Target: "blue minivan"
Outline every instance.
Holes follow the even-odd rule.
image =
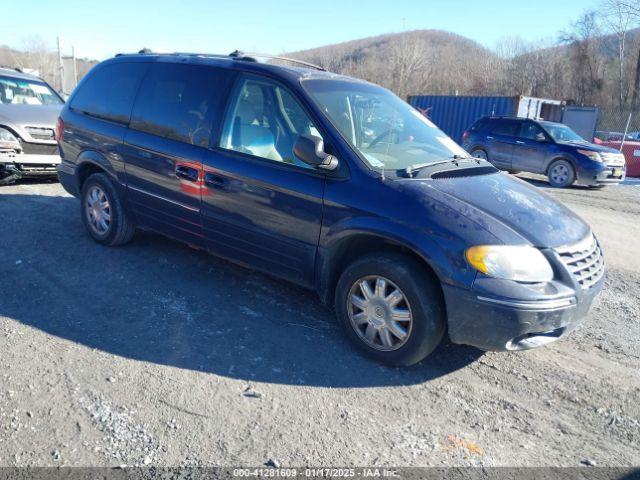
[[[563,188],[575,184],[596,187],[619,183],[624,180],[626,173],[625,156],[620,152],[611,148],[591,143],[581,137],[569,127],[560,123],[523,118],[505,117],[484,117],[475,122],[463,135],[463,147],[475,157],[487,160],[500,169],[515,173],[522,171],[546,175],[551,186]]]
[[[62,162],[58,170],[62,186],[80,199],[81,215],[89,235],[100,244],[115,246],[129,242],[137,229],[153,230],[229,260],[315,290],[324,302],[333,306],[348,337],[363,352],[388,365],[411,365],[421,360],[436,348],[445,334],[454,342],[497,351],[523,350],[555,341],[579,326],[603,284],[604,262],[601,249],[589,226],[569,210],[524,181],[508,176],[483,159],[473,158],[421,114],[387,90],[370,83],[324,71],[311,65],[286,66],[238,52],[230,55],[171,54],[144,53],[118,56],[98,64],[82,81],[64,107],[57,126]]]

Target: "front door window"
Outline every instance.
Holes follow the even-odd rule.
[[[299,135],[309,134],[322,137],[301,105],[290,93],[278,84],[265,80],[245,79],[232,103],[226,118],[220,143],[221,148],[240,152],[264,159],[309,168],[313,168],[293,156],[293,147]]]

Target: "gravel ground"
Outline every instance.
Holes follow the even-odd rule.
[[[269,462],[283,466],[376,465],[457,465],[638,466],[640,457],[640,185],[594,189],[551,190],[532,180],[588,220],[603,244],[609,268],[607,283],[585,326],[566,339],[539,350],[516,353],[487,353],[446,343],[421,364],[409,369],[388,369],[357,356],[343,338],[331,314],[310,292],[235,266],[156,235],[142,233],[126,248],[102,248],[85,235],[77,203],[56,183],[28,183],[0,188],[0,244],[4,250],[0,266],[0,466],[105,466],[134,465],[199,466],[262,465]]]

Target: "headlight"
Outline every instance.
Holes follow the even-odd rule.
[[[553,271],[548,261],[538,249],[527,246],[492,246],[485,245],[470,247],[466,252],[466,259],[475,269],[487,275],[498,278],[530,283],[550,281],[553,277]]]
[[[20,150],[21,148],[20,144],[18,140],[9,130],[0,127],[0,149],[11,149]]]
[[[588,157],[592,160],[596,161],[601,162],[603,161],[602,157],[598,152],[587,150],[578,149],[577,152]]]

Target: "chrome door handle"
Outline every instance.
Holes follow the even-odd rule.
[[[523,145],[526,143],[522,141],[516,141],[516,144]]]
[[[175,169],[176,176],[180,177],[193,182],[197,181],[199,177],[199,171],[195,168],[182,165],[177,165]]]
[[[495,138],[492,136],[487,136],[486,139],[488,140],[492,140]]]
[[[224,177],[209,173],[205,173],[205,177],[204,180],[206,185],[216,188],[226,188],[228,182],[226,178]]]

